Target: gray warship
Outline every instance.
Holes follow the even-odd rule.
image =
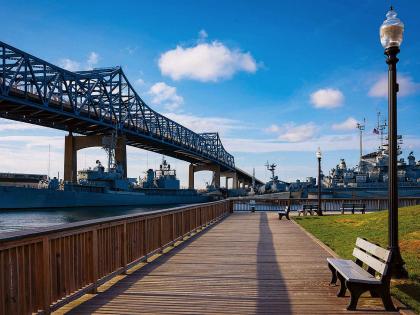
[[[356,124],[360,132],[360,157],[359,164],[354,167],[348,167],[343,157],[335,167],[330,170],[328,175],[321,173],[322,194],[323,198],[361,198],[386,197],[388,193],[388,146],[386,134],[387,126],[386,120],[381,121],[381,116],[379,112],[377,115],[377,124],[373,130],[374,134],[378,135],[379,141],[379,145],[376,151],[366,154],[362,154],[363,132],[365,129],[365,120],[361,123]],[[317,198],[317,185],[315,177],[307,177],[306,181],[285,182],[278,179],[274,172],[277,165],[267,163],[266,166],[272,175],[270,181],[256,190],[258,194],[266,194],[281,193],[286,198]],[[402,157],[398,162],[399,194],[402,197],[420,197],[420,160],[416,161],[414,153],[410,152],[406,160]],[[402,154],[401,147],[403,144],[403,137],[399,134],[398,139],[399,144],[398,155]]]
[[[145,179],[124,178],[122,166],[109,162],[107,170],[98,159],[95,167],[84,170],[78,171],[78,179],[77,183],[61,182],[56,178],[49,179],[46,175],[0,173],[0,209],[64,208],[99,206],[131,206],[176,205],[210,201],[210,197],[199,193],[193,189],[180,189],[180,183],[176,176],[176,171],[171,168],[164,158],[158,170],[147,170]]]
[[[342,158],[335,168],[331,169],[328,175],[322,177],[322,193],[324,197],[341,198],[350,198],[354,197],[363,198],[387,196],[388,182],[388,166],[389,154],[387,137],[385,137],[387,126],[386,120],[381,122],[381,116],[378,112],[377,124],[372,133],[378,135],[380,143],[376,151],[366,154],[362,154],[362,139],[364,127],[364,123],[360,123],[356,126],[360,131],[360,157],[359,164],[351,168],[347,167],[346,160]],[[400,197],[420,197],[420,160],[416,161],[414,153],[410,152],[406,160],[401,157],[398,162],[398,171],[399,193]],[[398,155],[402,154],[401,148],[403,144],[403,139],[402,135],[398,135]],[[316,194],[312,189],[308,195]]]

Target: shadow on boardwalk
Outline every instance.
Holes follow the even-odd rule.
[[[258,291],[257,314],[292,314],[290,303],[288,296],[287,287],[280,270],[276,255],[276,251],[273,240],[273,234],[271,231],[268,218],[267,213],[260,213],[259,234],[259,238],[257,250],[257,269]]]

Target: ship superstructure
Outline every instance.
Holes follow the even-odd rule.
[[[380,144],[377,150],[367,154],[361,155],[358,165],[352,168],[348,167],[343,157],[335,168],[331,169],[328,175],[323,177],[322,183],[323,189],[334,193],[337,197],[340,193],[344,195],[349,192],[353,192],[360,191],[359,195],[363,194],[363,190],[367,193],[380,193],[379,191],[386,192],[388,185],[388,164],[389,156],[387,138],[383,136],[387,127],[386,121],[381,123],[380,114],[378,114],[378,122],[373,132],[379,136],[380,140]],[[400,190],[400,195],[405,195],[410,196],[420,194],[420,160],[416,161],[414,153],[410,152],[406,160],[402,157],[398,162],[398,175]],[[403,139],[400,134],[397,139],[399,144],[398,155],[402,154],[401,147],[403,143]]]

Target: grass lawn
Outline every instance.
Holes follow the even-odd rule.
[[[323,242],[343,258],[352,259],[352,251],[357,237],[362,237],[374,243],[378,243],[383,247],[387,248],[388,215],[387,211],[383,211],[374,213],[349,215],[328,215],[321,217],[314,216],[300,217],[294,217],[295,221]],[[401,252],[409,274],[409,280],[393,280],[391,291],[393,295],[420,314],[420,206],[399,208],[399,239]]]

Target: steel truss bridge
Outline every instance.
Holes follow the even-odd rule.
[[[0,41],[0,117],[76,133],[83,135],[104,135],[114,132],[125,135],[128,145],[162,154],[193,163],[219,165],[222,172],[236,171],[243,178],[249,179],[250,175],[235,167],[234,157],[226,151],[217,133],[196,133],[151,109],[138,95],[128,80],[121,67],[94,69],[95,70],[71,72],[56,66]]]

